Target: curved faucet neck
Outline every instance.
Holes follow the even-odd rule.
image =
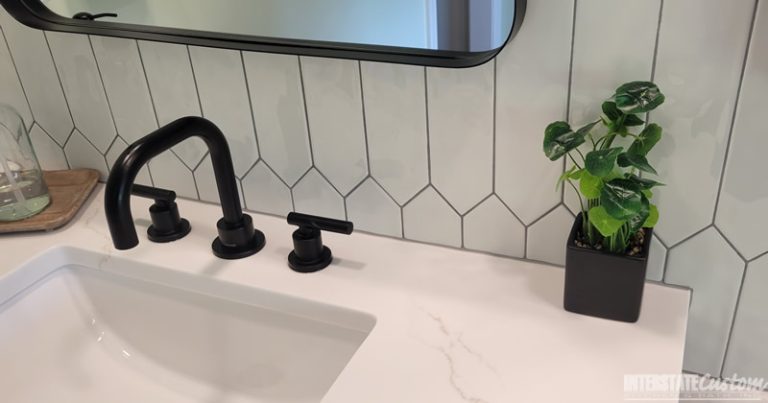
[[[119,156],[110,172],[105,189],[105,210],[110,231],[116,249],[130,249],[138,244],[138,237],[133,221],[130,204],[131,189],[139,172],[151,159],[190,137],[199,137],[204,141],[210,152],[223,214],[223,222],[229,227],[237,227],[243,224],[243,216],[234,169],[229,148],[223,133],[212,122],[200,117],[184,117],[168,124],[132,144]]]

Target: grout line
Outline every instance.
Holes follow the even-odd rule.
[[[389,191],[388,192],[377,179],[371,175],[369,175],[371,180],[391,199],[394,203],[400,207],[402,207],[401,206],[395,198],[391,195]]]
[[[35,113],[32,108],[25,88],[22,80],[20,76],[19,71],[8,41],[3,29],[0,25],[0,36],[5,44],[7,50],[10,58],[11,63],[13,67],[21,89],[25,99],[32,121],[27,128],[25,127],[25,130],[31,130],[32,125],[36,123]],[[24,125],[26,126],[25,122]]]
[[[311,166],[301,175],[300,176],[292,186],[290,186],[288,187],[292,190],[316,167],[312,166]]]
[[[747,261],[750,263],[758,260],[766,256],[768,256],[768,251],[764,251],[766,252],[761,253],[754,257]]]
[[[282,179],[274,169],[269,165],[267,161],[262,158],[258,158],[260,159],[255,163],[251,169],[255,168],[256,165],[260,162],[262,162],[267,169],[276,177],[278,178],[278,180],[286,186],[286,188],[290,189],[290,187],[286,181]],[[243,175],[243,177],[247,176],[248,175]]]
[[[681,240],[675,243],[668,247],[668,249],[676,248],[678,246],[688,241],[702,233],[713,226],[711,223],[702,228],[687,236]]]
[[[566,104],[566,111],[565,120],[567,123],[570,119],[570,114],[572,93],[573,73],[573,69],[575,41],[575,36],[577,16],[577,12],[578,0],[574,0],[573,3],[572,28],[571,33],[570,52],[569,67],[569,72],[567,93]]]
[[[719,376],[722,378],[725,367],[726,361],[730,347],[731,341],[733,334],[736,320],[742,298],[742,294],[746,278],[748,266],[744,264],[742,275],[732,316],[728,334],[725,344],[725,349],[722,356]]]
[[[748,259],[744,256],[742,254],[735,246],[730,239],[727,238],[725,234],[721,231],[717,225],[713,224],[712,226],[717,232],[734,251],[740,258],[744,263],[748,262]]]
[[[502,204],[515,218],[523,227],[527,227],[523,221],[513,210],[499,195],[494,193],[493,195],[497,196],[496,197]]]
[[[528,259],[528,245],[529,231],[528,227],[524,227],[524,245],[523,256],[522,258],[526,260]]]
[[[300,86],[302,94],[303,106],[304,110],[305,124],[310,154],[310,160],[311,164],[310,169],[315,165],[314,154],[311,130],[309,122],[308,110],[307,105],[305,85],[304,80],[303,67],[300,56],[296,56],[298,67]],[[294,185],[298,183],[298,179]]]
[[[60,74],[58,65],[57,64],[50,45],[49,40],[45,31],[42,31],[49,53],[50,58],[54,68],[57,78],[65,103],[68,112],[72,123],[73,130],[67,138],[62,146],[62,149],[66,145],[73,132],[76,128],[75,120],[70,105],[67,94],[64,88],[63,81]]]
[[[210,150],[206,150],[202,157],[200,159],[196,164],[191,170],[193,173],[200,167],[207,157],[209,157],[210,153]]]
[[[426,185],[420,190],[412,197],[407,201],[403,204],[402,208],[404,208],[407,206],[420,195],[424,192],[429,188],[432,186],[430,185]]]
[[[728,133],[726,139],[726,148],[720,172],[719,182],[712,217],[712,222],[714,223],[718,212],[723,186],[725,181],[726,169],[728,165],[730,152],[734,138],[734,129],[739,108],[739,104],[744,81],[749,54],[753,36],[756,26],[756,22],[759,0],[755,0],[751,22],[747,41],[744,53],[740,75],[738,84]]]
[[[526,229],[531,227],[540,221],[554,211],[561,206],[563,206],[567,209],[562,203],[558,203],[558,204],[548,210],[543,214],[539,217],[532,221],[530,224],[526,225]]]
[[[117,127],[116,122],[110,100],[107,92],[106,87],[101,70],[99,63],[92,41],[92,35],[86,35],[92,54],[94,63],[95,63],[100,80],[103,93],[104,93],[105,99],[115,131],[115,137],[121,134]],[[83,137],[87,137],[84,133]],[[97,147],[97,151],[101,152]],[[103,152],[102,155],[106,155]],[[114,139],[111,140],[114,142]]]
[[[325,175],[318,167],[314,167],[316,172],[336,191],[343,199],[345,197],[345,193],[344,195]],[[359,183],[355,186],[355,187],[359,185]],[[365,180],[365,178],[362,179]]]
[[[459,217],[462,217],[462,215],[448,200],[433,184],[432,187],[435,191],[446,203]]]
[[[370,151],[369,143],[368,138],[368,128],[366,112],[365,103],[365,94],[363,84],[362,64],[360,60],[357,61],[358,67],[359,81],[359,85],[361,97],[361,108],[363,123],[364,137],[366,152],[366,156],[367,170],[369,175],[371,174]]]
[[[404,215],[404,209],[401,205],[400,207],[400,215],[401,233],[401,237],[402,239],[406,239],[405,234]]]
[[[196,94],[201,117],[204,117],[204,112],[199,89],[198,82],[196,75],[196,73],[192,59],[190,47],[189,45],[185,45],[187,52],[188,60],[189,62]]]
[[[147,71],[145,65],[139,44],[138,40],[134,40],[136,47],[137,52],[147,87],[147,90],[155,118],[156,126],[158,129],[160,126],[160,122],[151,87],[149,83]]]
[[[489,199],[495,196],[495,195],[496,194],[492,193],[483,198],[469,209],[462,215],[461,216],[463,217],[468,215]]]
[[[658,17],[654,48],[652,59],[651,74],[650,80],[652,83],[655,79],[658,55],[659,43],[663,14],[664,4],[664,0],[660,0]],[[649,115],[650,114],[646,114],[646,123]]]
[[[65,148],[69,141],[77,130],[76,126],[75,128],[74,126],[63,143],[65,144],[61,146],[62,150]]]
[[[492,181],[491,188],[492,194],[496,192],[497,152],[497,96],[498,91],[497,86],[498,81],[497,78],[497,59],[493,58],[493,89],[492,124],[492,161],[491,165],[492,169],[492,173],[491,177]]]
[[[431,149],[431,131],[429,117],[430,119],[429,107],[428,74],[427,66],[423,68],[424,74],[424,89],[425,111],[426,116],[425,121],[426,125],[427,153],[428,180],[428,184],[432,185],[432,172]]]
[[[247,95],[249,108],[249,112],[251,119],[254,137],[256,144],[258,152],[258,158],[261,158],[262,149],[259,140],[258,131],[256,125],[256,120],[254,114],[253,102],[252,100],[249,81],[248,80],[248,76],[245,64],[243,51],[239,51],[242,66],[243,76],[245,83],[245,87]],[[244,173],[243,177],[246,175]]]
[[[669,264],[670,256],[672,252],[672,248],[668,248],[667,247],[662,270],[662,275],[661,279],[662,283],[666,283],[667,275]]]

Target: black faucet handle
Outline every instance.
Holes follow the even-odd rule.
[[[300,227],[292,234],[294,249],[288,256],[289,267],[295,271],[304,273],[315,272],[324,269],[332,262],[333,257],[330,249],[322,244],[322,230],[345,234],[351,234],[354,226],[352,222],[292,212],[287,215],[287,223]]]
[[[140,197],[154,199],[154,204],[149,208],[152,224],[147,231],[148,237],[152,242],[165,243],[180,239],[189,234],[191,230],[191,226],[188,220],[181,218],[179,212],[177,204],[175,203],[176,195],[174,191],[165,189],[133,184],[131,192],[132,194]]]

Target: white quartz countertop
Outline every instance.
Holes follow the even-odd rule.
[[[134,198],[132,206],[140,238],[140,246],[124,252],[113,249],[103,212],[103,189],[101,185],[74,221],[62,229],[52,232],[0,236],[0,276],[6,276],[43,251],[58,246],[71,246],[193,274],[357,310],[376,316],[376,325],[324,399],[323,403],[463,403],[554,402],[616,403],[623,401],[624,374],[673,374],[681,372],[690,291],[652,283],[646,284],[642,313],[638,324],[622,323],[568,313],[562,309],[563,268],[358,233],[348,236],[326,233],[323,239],[337,258],[331,266],[316,274],[298,274],[286,267],[286,256],[292,249],[291,233],[295,230],[282,219],[252,213],[255,225],[267,236],[267,246],[255,256],[230,262],[214,257],[209,246],[216,235],[215,224],[222,214],[218,206],[183,200],[178,201],[181,214],[192,222],[193,232],[185,238],[169,244],[153,244],[146,239],[149,200]]]

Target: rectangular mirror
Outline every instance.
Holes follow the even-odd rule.
[[[467,67],[483,63],[495,56],[520,27],[525,11],[525,0],[218,0],[0,0],[3,5],[15,18],[32,27],[48,30],[123,37],[245,50],[379,61],[447,67]]]

